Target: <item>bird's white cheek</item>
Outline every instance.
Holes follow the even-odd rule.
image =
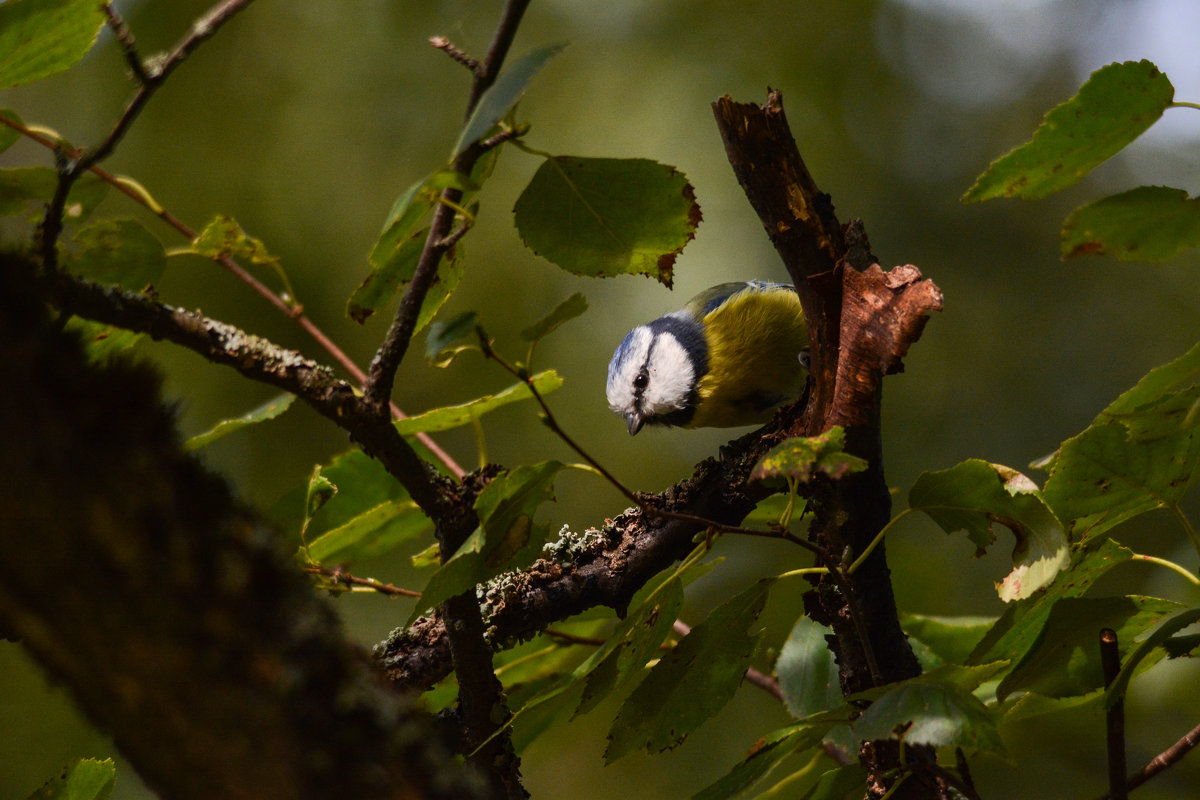
[[[655,342],[649,366],[649,382],[643,395],[642,410],[652,415],[668,413],[685,407],[696,382],[695,370],[690,357],[677,339],[669,334],[661,334]]]

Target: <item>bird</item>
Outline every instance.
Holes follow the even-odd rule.
[[[606,393],[610,409],[625,418],[629,435],[636,435],[645,425],[689,428],[738,426],[765,423],[779,406],[800,396],[807,380],[809,335],[798,295],[791,284],[755,280],[717,284],[692,298],[683,309],[666,314],[629,332],[617,347],[608,366]]]

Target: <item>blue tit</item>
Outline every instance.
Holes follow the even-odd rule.
[[[795,288],[788,284],[751,281],[719,284],[695,296],[685,307],[632,330],[616,349],[608,368],[607,399],[611,409],[626,419],[630,435],[636,434],[645,424],[686,427],[727,427],[764,423],[776,408],[799,397],[807,380],[808,330]]]

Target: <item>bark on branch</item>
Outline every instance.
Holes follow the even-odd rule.
[[[121,750],[162,798],[489,798],[485,782],[456,762],[435,721],[383,681],[364,654],[345,640],[340,625],[275,539],[230,497],[227,487],[180,452],[173,421],[163,408],[155,377],[147,370],[125,366],[98,368],[85,362],[77,342],[47,318],[29,263],[7,256],[0,265],[0,351],[5,352],[6,391],[0,393],[0,439],[6,446],[0,469],[0,626],[23,643],[52,674],[70,688],[87,714],[114,737]]]

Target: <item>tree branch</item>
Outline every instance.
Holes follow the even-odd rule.
[[[395,374],[407,351],[423,301],[434,281],[442,258],[453,243],[450,236],[455,216],[454,208],[462,198],[462,191],[449,187],[442,193],[442,201],[436,208],[430,230],[416,268],[391,325],[370,366],[365,392],[368,403],[379,409],[385,408],[392,394]],[[465,116],[469,118],[484,91],[493,84],[501,68],[530,0],[508,0],[486,56],[473,72],[474,78]],[[485,151],[476,143],[456,156],[451,168],[462,174],[470,174],[479,158]]]
[[[480,778],[456,763],[440,725],[387,685],[349,642],[327,604],[319,602],[273,532],[265,529],[231,497],[226,486],[180,452],[177,433],[148,369],[119,364],[100,369],[84,360],[78,341],[47,318],[31,264],[6,255],[0,267],[0,338],[9,390],[0,394],[0,438],[6,446],[0,474],[0,552],[0,620],[55,677],[69,687],[86,714],[105,730],[163,800],[230,798],[489,798]]]
[[[880,425],[883,376],[901,370],[901,359],[919,336],[928,313],[941,308],[941,292],[914,267],[904,266],[885,272],[876,264],[861,224],[839,225],[828,195],[821,193],[804,163],[788,126],[779,92],[769,92],[766,105],[736,103],[726,96],[712,106],[733,170],[795,283],[810,331],[811,382],[804,411],[789,425],[788,434],[812,436],[840,424],[846,431],[846,451],[867,461],[868,469],[837,480],[819,479],[808,486],[814,518],[809,530],[809,539],[830,554],[864,553],[890,519],[891,501],[884,475]],[[884,548],[881,543],[849,578],[841,575],[837,563],[825,563],[831,573],[815,578],[816,589],[805,596],[805,608],[814,619],[833,628],[831,646],[838,661],[843,692],[848,694],[920,674],[920,668],[899,625]],[[870,773],[870,793],[913,798],[926,789],[926,777],[895,784],[901,749],[886,741],[864,744],[862,755]],[[932,749],[908,747],[909,762],[933,761]]]
[[[1123,699],[1119,699],[1106,713],[1107,760],[1109,781],[1109,796],[1114,800],[1124,800],[1128,797],[1126,779],[1125,722]],[[1113,629],[1105,628],[1099,633],[1099,647],[1106,689],[1117,677],[1121,668],[1117,634]]]
[[[293,393],[354,437],[367,453],[378,459],[431,519],[443,518],[458,500],[453,491],[414,451],[386,418],[381,419],[368,408],[349,383],[334,377],[330,369],[297,353],[203,315],[167,305],[146,296],[58,274],[43,285],[46,292],[63,312],[143,333],[184,346],[216,364],[232,367],[244,376]]]

